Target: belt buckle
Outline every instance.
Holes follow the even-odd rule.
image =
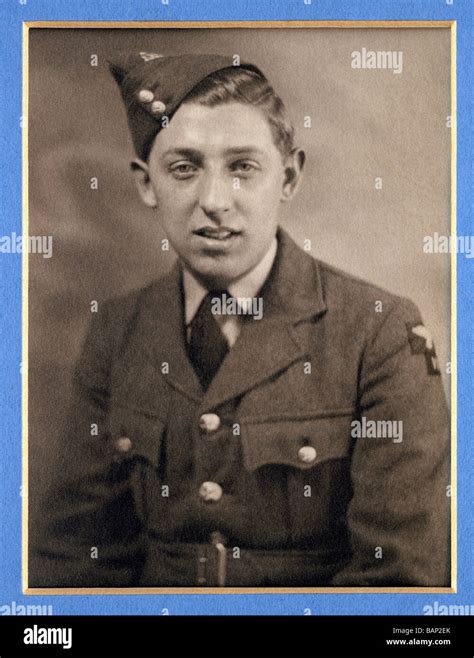
[[[224,588],[226,580],[226,567],[227,553],[224,538],[220,532],[213,532],[211,535],[211,542],[217,552],[217,585]]]

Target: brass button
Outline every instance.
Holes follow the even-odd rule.
[[[122,453],[126,453],[130,451],[132,447],[132,442],[130,438],[129,437],[123,436],[116,440],[115,445],[116,449],[120,452]]]
[[[147,89],[143,89],[139,91],[138,96],[140,102],[145,103],[149,103],[153,101],[154,97],[154,96],[153,92]]]
[[[218,501],[222,498],[223,491],[220,485],[214,482],[204,482],[201,486],[199,490],[199,494],[202,499],[207,502],[214,502]]]
[[[304,446],[299,449],[298,453],[298,457],[302,462],[307,463],[311,463],[315,461],[317,454],[317,452],[315,448],[311,446]]]
[[[202,415],[199,420],[199,427],[203,430],[209,433],[216,431],[220,427],[221,423],[219,416],[213,413],[208,413]]]

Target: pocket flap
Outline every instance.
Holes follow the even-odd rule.
[[[271,464],[282,464],[305,470],[331,459],[341,459],[349,456],[351,445],[351,415],[328,417],[317,417],[309,419],[280,420],[248,423],[241,421],[241,436],[244,461],[248,470],[253,471],[264,465]]]

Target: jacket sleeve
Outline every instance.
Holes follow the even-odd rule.
[[[366,350],[361,369],[358,420],[368,428],[371,421],[399,421],[400,437],[383,438],[379,429],[377,438],[359,437],[355,439],[351,463],[351,473],[353,494],[348,511],[348,523],[353,556],[349,563],[333,579],[334,586],[449,586],[450,450],[449,418],[440,374],[437,367],[433,344],[423,325],[418,309],[409,300],[400,300],[389,312]]]
[[[108,309],[106,303],[91,323],[73,378],[73,396],[55,471],[56,476],[43,505],[44,517],[30,552],[28,587],[103,587],[126,586],[135,583],[143,558],[141,527],[135,513],[127,464],[116,460],[108,427],[108,412],[110,389],[110,366],[113,355],[113,342]]]

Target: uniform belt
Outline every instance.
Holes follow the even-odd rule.
[[[330,585],[330,580],[347,561],[349,556],[336,550],[272,549],[267,550],[239,548],[235,546],[226,546],[224,537],[218,532],[212,534],[209,543],[173,543],[163,542],[150,535],[148,553],[140,585],[154,587],[254,587],[259,586],[290,587],[294,586],[305,587]]]

